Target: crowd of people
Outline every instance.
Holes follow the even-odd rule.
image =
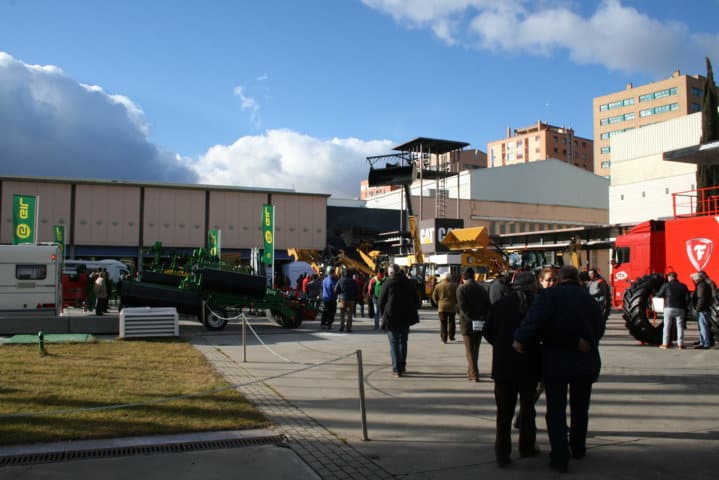
[[[692,294],[687,286],[679,280],[676,272],[669,272],[666,276],[666,280],[654,296],[663,299],[663,313],[664,317],[662,341],[660,349],[669,349],[672,345],[672,328],[676,326],[676,344],[679,349],[685,349],[685,325],[687,316],[690,309],[690,305],[694,307],[696,314],[700,338],[693,346],[697,349],[707,349],[716,345],[709,323],[711,312],[711,308],[716,299],[716,285],[704,271],[697,271],[690,276],[695,288]]]
[[[492,346],[492,375],[496,408],[496,429],[495,452],[497,464],[502,467],[511,464],[511,429],[518,399],[520,407],[513,425],[519,430],[519,457],[530,457],[541,453],[536,444],[536,401],[544,393],[546,397],[546,422],[550,445],[550,466],[558,472],[567,472],[570,459],[579,460],[585,456],[591,393],[601,369],[599,343],[604,334],[612,303],[611,288],[596,268],[580,272],[573,266],[545,268],[538,272],[520,272],[513,277],[504,272],[486,286],[476,282],[473,268],[465,268],[457,282],[448,271],[440,275],[431,297],[437,308],[442,344],[454,342],[458,329],[464,343],[467,366],[467,380],[479,382],[478,353],[483,338]],[[329,268],[320,282],[323,307],[321,327],[330,330],[339,307],[340,331],[352,332],[352,320],[361,305],[361,316],[366,303],[368,318],[374,318],[374,329],[381,329],[387,333],[393,376],[399,378],[407,372],[407,349],[410,327],[419,322],[418,310],[421,304],[416,282],[406,276],[399,266],[393,264],[370,278],[347,271],[339,278],[334,268]],[[664,336],[661,348],[670,348],[672,327],[677,328],[676,339],[679,348],[684,348],[684,324],[690,303],[695,307],[701,338],[694,348],[709,348],[715,344],[709,326],[710,309],[716,296],[716,286],[703,271],[690,276],[695,285],[693,295],[673,271],[655,296],[664,299]],[[301,285],[302,295],[310,295],[308,285],[316,279],[305,280]],[[567,423],[567,405],[571,412]]]

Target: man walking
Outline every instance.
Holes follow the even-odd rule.
[[[432,299],[437,306],[440,323],[440,338],[443,344],[447,344],[448,337],[450,341],[455,341],[456,324],[455,320],[457,299],[457,284],[452,280],[450,272],[445,272],[440,276],[440,281],[433,290]]]
[[[327,275],[322,282],[322,299],[324,310],[321,319],[321,328],[331,330],[332,324],[333,323],[337,305],[335,288],[337,283],[334,267],[328,266],[326,270]]]
[[[410,326],[419,322],[419,316],[417,311],[420,307],[420,301],[417,291],[415,282],[407,278],[397,265],[391,265],[388,270],[388,276],[382,285],[378,303],[379,311],[382,317],[382,328],[387,331],[389,341],[393,376],[400,377],[406,372],[407,346]]]
[[[598,378],[602,366],[598,348],[600,340],[604,333],[606,324],[599,306],[589,294],[579,284],[578,270],[572,266],[563,266],[559,271],[559,285],[546,290],[535,298],[515,335],[514,349],[521,353],[537,342],[541,342],[541,362],[547,402],[546,421],[551,446],[550,466],[561,473],[567,472],[571,448],[571,458],[580,459],[586,455],[586,438],[588,426],[588,416],[592,385]],[[567,397],[568,391],[571,414],[571,421],[568,438],[566,417]]]
[[[384,280],[384,271],[381,267],[375,276],[368,282],[368,294],[373,306],[374,328],[377,331],[380,327],[380,322],[381,316],[380,309],[378,305],[380,294]]]
[[[340,311],[340,326],[339,331],[342,332],[345,330],[345,324],[349,334],[352,330],[353,313],[355,308],[355,303],[357,296],[357,285],[355,279],[353,279],[349,270],[346,270],[342,278],[336,284],[335,290]]]
[[[668,349],[671,345],[671,334],[672,322],[676,323],[677,335],[677,345],[679,349],[684,349],[684,320],[688,306],[689,292],[687,286],[683,283],[678,281],[677,272],[671,272],[667,274],[667,282],[662,285],[654,297],[664,298],[664,306],[663,341],[659,348]]]
[[[478,357],[485,317],[490,308],[490,297],[483,287],[474,280],[474,270],[470,267],[463,272],[462,277],[464,281],[457,289],[457,302],[460,318],[460,328],[463,338],[467,363],[467,376],[469,381],[479,382]]]

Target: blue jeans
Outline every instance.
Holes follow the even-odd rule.
[[[390,347],[390,351],[392,363],[392,370],[396,373],[404,373],[406,368],[407,346],[409,330],[409,325],[395,330],[388,330],[388,336]]]
[[[683,323],[685,312],[682,308],[664,307],[664,314],[663,337],[663,344],[669,346],[671,343],[671,333],[672,323],[675,322],[677,331],[677,342],[678,346],[682,346],[684,343],[684,328]]]
[[[374,328],[377,329],[380,327],[380,317],[381,319],[379,304],[379,298],[373,296],[372,299],[374,306]]]
[[[700,335],[700,340],[701,346],[708,348],[714,344],[713,337],[710,328],[709,323],[709,319],[710,311],[697,311],[697,319],[699,327]]]

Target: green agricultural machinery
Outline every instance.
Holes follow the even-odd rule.
[[[307,302],[275,289],[267,288],[266,276],[255,275],[240,267],[230,265],[209,256],[206,249],[195,250],[190,258],[184,261],[174,256],[166,269],[160,265],[159,247],[153,246],[156,261],[135,281],[127,281],[122,283],[121,302],[122,307],[174,307],[181,313],[193,315],[209,330],[221,330],[228,324],[226,319],[245,311],[257,312],[269,310],[274,321],[284,328],[298,328],[304,319],[315,319],[317,312]]]

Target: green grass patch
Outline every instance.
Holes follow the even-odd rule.
[[[224,387],[229,385],[211,366],[202,354],[184,341],[174,339],[113,341],[83,344],[46,344],[47,355],[40,356],[37,345],[5,345],[0,350],[0,445],[177,433],[186,432],[262,428],[270,425],[264,416],[234,389],[185,399],[180,399],[138,407],[18,418],[1,418],[2,415],[88,408],[148,401],[197,393]]]

